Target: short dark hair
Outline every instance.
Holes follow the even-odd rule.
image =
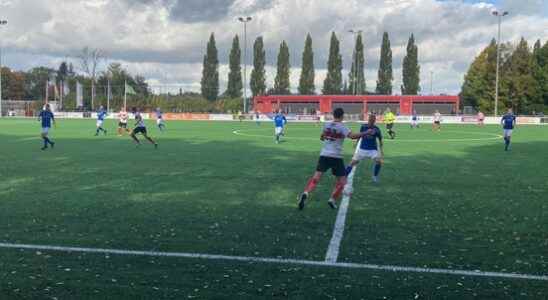
[[[334,118],[339,119],[343,117],[344,115],[344,110],[341,108],[336,108],[333,112],[333,114]]]

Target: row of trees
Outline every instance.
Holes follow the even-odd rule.
[[[332,31],[327,66],[328,72],[323,84],[322,94],[367,94],[366,83],[364,72],[365,60],[363,39],[361,33],[357,35],[353,53],[352,64],[347,80],[343,80],[342,69],[343,62],[340,50],[340,43],[335,33]],[[250,80],[251,91],[253,96],[269,94],[275,94],[282,95],[291,93],[290,76],[291,69],[289,48],[285,40],[280,43],[277,59],[277,69],[273,87],[267,90],[265,69],[266,61],[263,38],[259,36],[255,41],[253,47],[253,67]],[[219,67],[218,52],[213,32],[209,39],[203,61],[201,88],[202,95],[211,102],[219,97]],[[401,88],[401,94],[416,95],[420,90],[420,67],[418,63],[418,48],[413,33],[408,40],[407,53],[403,61],[403,84]],[[393,71],[392,52],[388,33],[384,32],[383,37],[377,83],[375,93],[382,94],[393,94]],[[228,82],[227,89],[221,96],[232,98],[238,98],[242,96],[241,52],[238,35],[233,38],[232,47],[230,51]],[[314,57],[312,37],[308,34],[305,40],[305,44],[302,56],[301,71],[298,89],[299,94],[316,94]]]
[[[543,46],[538,39],[532,49],[523,37],[515,47],[509,43],[500,45],[501,58],[500,63],[499,105],[498,110],[502,112],[505,107],[511,107],[518,113],[538,113],[543,112],[545,107],[548,107],[548,41]],[[475,107],[484,112],[490,113],[494,111],[495,103],[495,94],[497,51],[497,42],[493,39],[489,45],[475,58],[465,76],[461,94],[463,105]]]
[[[181,88],[176,92],[167,92],[153,93],[143,76],[131,74],[118,63],[111,63],[104,70],[100,70],[99,57],[100,51],[85,48],[80,56],[82,65],[77,73],[72,63],[62,62],[57,69],[42,67],[38,67],[25,71],[14,71],[7,67],[1,68],[2,78],[2,100],[36,100],[38,108],[45,101],[57,101],[63,110],[93,110],[101,106],[107,107],[107,103],[112,111],[122,109],[126,96],[128,107],[138,107],[149,110],[156,107],[161,107],[164,111],[183,112],[236,112],[242,110],[242,100],[238,99],[223,98],[213,102],[205,100],[200,94],[191,92],[183,92]],[[79,85],[82,96],[82,105],[77,104]],[[126,84],[131,92],[126,95]],[[237,58],[240,55],[232,55]]]

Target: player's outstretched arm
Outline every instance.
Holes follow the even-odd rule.
[[[351,133],[353,132],[349,133],[347,137],[351,139],[355,139],[353,140],[359,139],[366,135],[366,133],[365,132],[355,133]]]

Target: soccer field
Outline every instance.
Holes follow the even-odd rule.
[[[444,125],[441,132],[433,133],[428,124],[414,130],[403,124],[396,125],[397,140],[385,140],[385,162],[378,185],[371,182],[371,162],[359,164],[354,180],[354,192],[350,200],[336,262],[325,263],[338,214],[326,205],[335,179],[325,175],[303,212],[296,209],[297,197],[314,171],[321,146],[318,125],[289,123],[283,143],[274,144],[272,123],[234,122],[167,122],[168,131],[161,133],[150,121],[148,133],[160,143],[157,150],[145,141],[137,149],[129,137],[117,137],[114,119],[106,121],[107,135],[95,136],[95,120],[59,120],[49,136],[57,143],[54,150],[41,151],[40,124],[35,120],[1,119],[0,128],[0,298],[65,299],[103,298],[108,299],[250,299],[273,298],[308,299],[470,299],[548,299],[548,126],[519,126],[514,132],[511,152],[504,152],[500,126]],[[351,141],[344,144],[347,164],[354,150]]]

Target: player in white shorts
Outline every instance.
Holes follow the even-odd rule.
[[[128,120],[128,114],[125,109],[123,109],[119,112],[118,117],[119,117],[118,130],[118,135],[121,136],[124,131],[129,133],[130,131],[127,126]]]
[[[166,128],[163,117],[163,114],[160,108],[161,107],[157,107],[155,111],[156,117],[157,126],[162,133]]]
[[[441,115],[439,111],[437,109],[433,117],[433,126],[432,130],[435,131],[440,131],[441,129]]]
[[[346,169],[346,174],[349,174],[354,166],[356,166],[361,161],[368,158],[375,162],[372,178],[374,182],[378,182],[378,178],[383,162],[383,143],[381,129],[375,125],[376,119],[376,115],[372,114],[368,118],[368,123],[361,126],[360,132],[364,135],[361,140],[358,151],[355,154],[350,165]],[[377,139],[378,141],[378,147],[377,144]]]
[[[284,135],[284,127],[287,123],[287,120],[280,110],[274,117],[275,129],[275,142],[278,144],[280,141],[280,137]]]

